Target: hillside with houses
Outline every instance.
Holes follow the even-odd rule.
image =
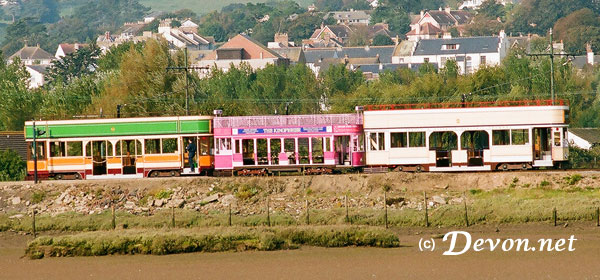
[[[116,1],[109,4],[96,0],[94,8],[105,11],[107,15],[99,17],[86,6],[75,8],[74,13],[55,19],[51,9],[45,9],[38,19],[20,18],[20,13],[6,14],[7,8],[23,2],[3,2],[4,20],[17,16],[8,26],[2,49],[4,59],[3,74],[19,84],[3,84],[2,95],[10,95],[0,116],[2,129],[20,129],[23,120],[36,116],[48,118],[70,118],[81,115],[112,115],[118,106],[121,113],[131,116],[184,112],[184,104],[190,103],[194,112],[207,113],[218,107],[230,114],[348,112],[356,105],[411,102],[439,102],[469,100],[501,100],[548,97],[550,90],[550,49],[554,55],[554,89],[559,97],[571,100],[573,123],[579,126],[600,126],[600,121],[594,117],[600,109],[595,86],[600,58],[600,6],[594,1],[565,1],[564,5],[556,6],[551,19],[538,8],[548,0],[496,1],[459,1],[452,4],[437,0],[425,1],[317,1],[305,7],[290,1],[251,4],[233,4],[201,16],[188,9],[168,12],[153,11],[136,1]],[[125,11],[116,15],[110,13],[118,9]]]

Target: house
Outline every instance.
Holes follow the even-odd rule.
[[[180,27],[178,28],[181,30],[185,32],[192,32],[196,33],[198,29],[199,25],[195,23],[189,19],[187,19],[183,22],[182,22]]]
[[[305,64],[306,60],[303,48],[299,47],[287,47],[283,48],[279,48],[271,49],[274,51],[280,55],[280,56],[289,60],[290,64]]]
[[[392,64],[392,57],[395,47],[393,46],[367,46],[365,47],[349,47],[327,48],[319,48],[305,49],[304,54],[307,66],[318,76],[320,72],[325,71],[332,64],[344,63],[356,66],[366,64]]]
[[[372,8],[374,9],[378,7],[379,5],[379,1],[377,0],[367,0],[367,1]]]
[[[63,43],[58,46],[55,56],[57,59],[61,59],[61,58],[66,56],[67,55],[75,52],[81,48],[86,47],[88,47],[88,44],[81,44],[77,43],[71,44],[67,43]]]
[[[567,137],[569,142],[569,146],[574,146],[583,149],[588,150],[594,147],[600,146],[600,128],[569,128]]]
[[[289,42],[288,34],[286,33],[275,33],[274,38],[274,42],[268,42],[267,47],[271,49],[286,48],[295,47],[295,43],[293,42]]]
[[[453,38],[423,39],[417,42],[411,41],[405,41],[398,45],[392,58],[393,62],[399,64],[404,63],[415,64],[430,63],[441,69],[445,66],[447,60],[451,59],[456,61],[458,65],[460,74],[471,73],[486,65],[499,65],[501,61],[507,54],[509,46],[505,33],[502,30],[498,36],[472,37]]]
[[[144,18],[143,22],[147,24],[157,19],[165,14],[165,12],[160,11],[157,11],[153,12],[144,17]]]
[[[245,34],[239,34],[231,39],[220,47],[209,54],[201,60],[192,65],[199,69],[199,75],[203,77],[207,76],[214,67],[227,72],[231,67],[238,67],[243,63],[247,64],[253,69],[261,69],[269,64],[278,65],[290,64],[290,59],[284,57],[273,50],[268,48]]]
[[[215,42],[213,37],[207,37],[201,36],[196,33],[197,25],[195,29],[188,21],[187,26],[182,28],[171,28],[171,20],[163,20],[159,25],[158,30],[158,34],[168,41],[173,47],[180,48],[187,48],[191,50],[210,50],[214,49],[214,44]]]
[[[24,47],[8,58],[9,63],[11,63],[18,57],[24,65],[49,65],[52,61],[57,59],[49,53],[44,50],[38,45],[34,47],[25,45]]]
[[[306,47],[342,47],[345,41],[349,39],[352,29],[347,25],[325,25],[315,30],[309,39],[303,40],[302,45]]]
[[[571,61],[571,62],[575,68],[580,69],[588,68],[589,67],[593,67],[599,63],[600,63],[600,55],[595,55],[592,49],[590,43],[586,44],[586,55],[580,56],[575,56]]]
[[[406,35],[409,40],[413,41],[417,41],[421,39],[441,38],[445,33],[449,33],[455,27],[461,36],[463,27],[471,22],[473,16],[470,12],[462,10],[452,10],[446,7],[443,11],[441,8],[439,10],[421,11],[419,16],[412,17],[411,30]]]
[[[331,12],[330,15],[335,21],[336,19],[337,24],[359,24],[368,25],[370,22],[370,16],[367,11],[357,10],[356,11],[351,9],[350,11],[341,11]]]
[[[51,66],[49,65],[26,65],[25,68],[28,73],[29,73],[30,77],[28,81],[28,86],[31,90],[32,89],[40,87],[44,85],[46,81],[45,78],[46,73],[47,75],[47,69]]]
[[[459,6],[459,10],[468,9],[477,9],[486,1],[484,0],[466,0]],[[496,2],[502,5],[511,4],[521,2],[518,0],[496,0]]]
[[[338,25],[326,25],[316,29],[313,33],[310,38],[302,41],[303,47],[310,48],[342,47],[346,45],[352,34],[362,29],[366,29],[369,40],[371,40],[377,35],[382,34],[391,38],[393,42],[398,42],[399,40],[398,36],[390,30],[387,24],[381,23],[369,26],[365,25],[348,25],[344,24]]]
[[[96,45],[101,51],[104,55],[111,47],[120,45],[126,42],[130,42],[137,43],[145,41],[148,39],[153,37],[152,33],[148,31],[144,31],[142,36],[135,36],[135,34],[129,33],[122,33],[118,36],[111,35],[107,30],[104,35],[98,36],[96,41]]]
[[[27,160],[27,143],[25,140],[23,131],[0,131],[0,151],[6,150],[10,149],[18,153],[22,160]]]

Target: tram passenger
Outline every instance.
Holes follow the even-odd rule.
[[[197,148],[195,144],[193,143],[192,139],[188,139],[188,143],[189,143],[186,149],[188,152],[188,161],[190,165],[191,172],[194,172],[195,168],[195,163],[194,159]]]

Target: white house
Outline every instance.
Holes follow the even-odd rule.
[[[26,70],[29,74],[30,75],[28,88],[32,89],[37,88],[44,85],[45,83],[45,79],[44,77],[47,72],[47,67],[48,69],[49,65],[26,65],[25,68]]]
[[[15,58],[19,57],[21,61],[24,65],[35,65],[33,64],[47,65],[51,64],[52,61],[57,59],[49,53],[44,50],[38,45],[34,47],[25,45],[24,47],[11,56],[10,56],[8,60],[11,64]]]
[[[66,56],[67,55],[75,52],[81,48],[86,47],[89,45],[87,44],[83,44],[75,43],[73,44],[63,43],[58,46],[55,56],[57,59],[61,59],[61,58]]]
[[[158,30],[158,34],[166,39],[172,45],[177,48],[182,48],[186,47],[191,50],[209,50],[213,49],[215,43],[213,37],[206,37],[198,35],[194,30],[198,27],[193,27],[193,22],[189,21],[183,22],[187,25],[184,27],[176,28],[172,28],[170,19],[160,22]]]
[[[349,11],[341,11],[331,12],[331,16],[336,20],[337,24],[360,24],[369,25],[371,16],[365,11],[359,10],[351,10]]]
[[[421,11],[419,15],[413,16],[410,24],[411,30],[406,35],[409,40],[413,41],[417,41],[421,39],[441,38],[445,33],[449,33],[452,28],[456,28],[460,35],[462,32],[463,26],[470,23],[473,16],[470,12],[462,10],[451,10],[450,8],[440,9],[438,10]]]
[[[595,146],[600,145],[600,128],[569,128],[568,133],[568,140],[570,145],[578,147],[582,149],[588,150]]]
[[[447,60],[451,59],[456,61],[458,65],[460,74],[473,73],[485,65],[499,65],[501,61],[507,54],[509,48],[509,44],[506,38],[506,34],[502,31],[499,36],[473,37],[452,38],[424,39],[417,42],[405,41],[397,47],[397,50],[392,58],[392,63],[401,64],[414,64],[431,63],[439,69],[444,68]]]

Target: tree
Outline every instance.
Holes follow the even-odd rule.
[[[25,120],[30,120],[37,115],[37,110],[41,100],[40,94],[31,91],[27,88],[29,75],[18,58],[10,64],[7,64],[0,52],[0,99],[3,102],[0,102],[0,130],[22,130]]]
[[[98,71],[102,72],[114,70],[118,70],[125,54],[132,50],[134,50],[141,54],[144,46],[144,42],[135,43],[130,41],[112,47],[103,55],[101,55],[97,62],[98,66]]]
[[[58,60],[54,60],[51,67],[48,70],[47,78],[50,84],[58,80],[61,80],[68,84],[72,79],[93,73],[97,67],[97,58],[100,54],[100,49],[93,45],[90,46],[81,48],[72,53],[68,54],[64,57]]]
[[[376,23],[384,23],[388,24],[390,30],[397,33],[404,34],[410,31],[410,18],[406,10],[401,7],[395,6],[380,6],[375,9],[371,15],[371,22]]]
[[[565,44],[566,49],[570,52],[575,53],[582,53],[585,49],[586,43],[591,43],[593,50],[597,52],[600,51],[600,17],[595,14],[592,10],[586,8],[574,12],[565,17],[558,20],[554,25],[555,40],[562,40]]]
[[[392,39],[389,36],[381,34],[377,34],[373,39],[372,45],[375,46],[379,46],[394,45],[394,43]]]
[[[25,179],[26,169],[26,163],[20,157],[18,153],[10,149],[6,150],[0,150],[0,181],[19,181]]]
[[[598,1],[582,0],[523,0],[513,11],[507,18],[507,23],[508,31],[516,33],[518,32],[527,33],[545,34],[554,24],[558,19],[566,16],[574,11],[585,8],[589,8],[593,10],[598,8]]]
[[[487,17],[480,15],[476,15],[474,18],[472,23],[467,25],[465,29],[466,33],[472,36],[490,36],[499,34],[500,30],[504,28],[503,24],[495,19],[488,19]]]
[[[478,10],[477,10],[479,15],[483,15],[489,19],[505,18],[505,12],[504,7],[501,3],[500,5],[496,0],[486,0],[480,5]]]

